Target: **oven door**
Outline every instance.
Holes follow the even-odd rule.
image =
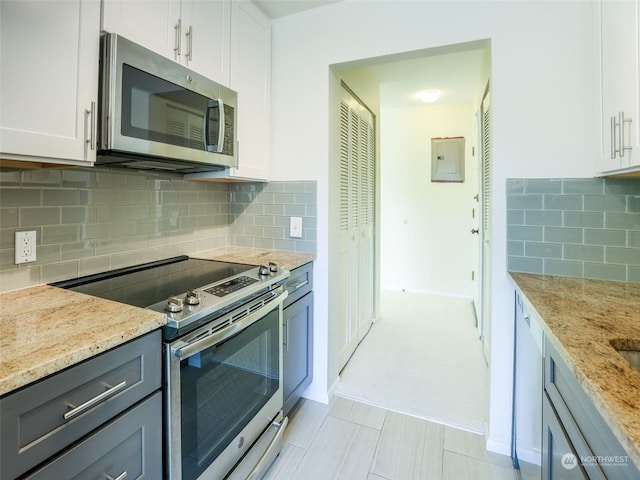
[[[282,304],[288,292],[283,292],[278,297],[252,313],[215,331],[206,325],[186,337],[165,345],[167,377],[166,392],[166,469],[171,480],[220,479],[226,475],[281,413],[283,405],[282,368]],[[273,441],[281,441],[282,432],[278,432]],[[265,455],[274,450],[272,444],[265,449]],[[281,431],[287,423],[282,422]]]

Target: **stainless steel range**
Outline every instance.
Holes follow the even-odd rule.
[[[283,417],[282,358],[282,304],[287,295],[282,286],[290,273],[274,264],[254,266],[194,259],[182,256],[57,283],[56,286],[166,313],[169,323],[163,328],[165,435],[164,450],[166,478],[170,480],[218,480],[224,478],[260,479],[280,451],[287,419]]]

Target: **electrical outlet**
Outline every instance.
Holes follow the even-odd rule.
[[[295,238],[302,238],[302,218],[300,217],[290,217],[290,237]]]
[[[15,264],[20,264],[36,261],[36,231],[22,231],[20,232],[15,232]]]

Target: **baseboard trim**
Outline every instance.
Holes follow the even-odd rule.
[[[439,296],[443,297],[456,298],[467,300],[471,302],[474,300],[473,296],[458,294],[443,292],[426,290],[405,288],[406,289],[388,288],[383,288],[380,290],[385,291],[401,293],[409,293],[427,295]]]

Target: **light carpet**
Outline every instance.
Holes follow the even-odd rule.
[[[336,395],[478,433],[484,433],[488,406],[488,370],[482,351],[471,302],[464,299],[384,290],[381,294],[380,319],[372,327],[342,372]]]

